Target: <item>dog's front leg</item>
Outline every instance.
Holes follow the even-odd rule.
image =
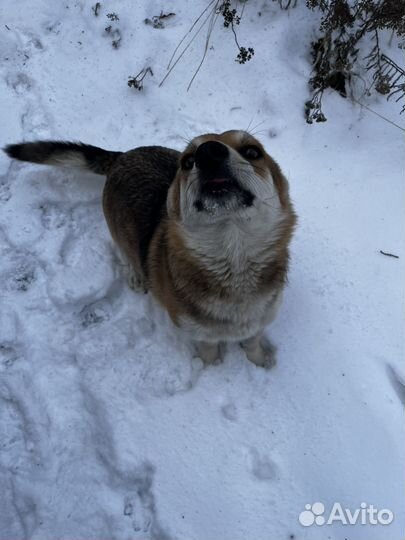
[[[260,331],[258,334],[239,343],[244,350],[248,359],[257,366],[269,369],[276,364],[276,348]]]
[[[199,342],[195,342],[196,350],[198,355],[205,364],[214,365],[220,364],[223,360],[224,355],[225,351],[224,349],[224,345],[220,343],[216,343],[201,341],[197,341]]]

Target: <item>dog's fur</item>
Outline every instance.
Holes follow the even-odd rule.
[[[280,304],[288,266],[288,248],[296,218],[289,196],[287,182],[276,162],[266,153],[262,145],[247,132],[233,130],[220,134],[208,134],[192,139],[183,153],[163,147],[141,147],[124,153],[106,151],[89,145],[47,141],[10,145],[4,149],[10,157],[35,163],[82,167],[107,176],[103,197],[104,213],[113,238],[130,265],[132,285],[139,289],[149,290],[167,311],[174,323],[190,335],[201,358],[208,363],[216,363],[222,357],[222,344],[231,341],[240,342],[248,358],[257,365],[270,366],[274,360],[274,348],[262,338],[263,328],[274,319]]]

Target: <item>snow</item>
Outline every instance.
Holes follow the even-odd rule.
[[[134,294],[128,287],[100,209],[103,178],[75,171],[11,162],[4,153],[0,157],[1,312],[0,317],[0,540],[111,539],[241,540],[300,539],[400,540],[405,526],[404,401],[404,230],[403,135],[399,129],[361,106],[330,92],[325,97],[326,124],[307,125],[302,115],[310,69],[308,46],[316,25],[304,5],[285,13],[274,2],[247,2],[238,41],[256,49],[254,60],[242,66],[232,61],[237,53],[230,33],[216,25],[207,57],[189,92],[185,90],[204,52],[204,29],[162,86],[158,86],[174,48],[208,2],[104,0],[97,18],[88,1],[19,1],[0,5],[1,144],[45,138],[77,140],[119,151],[151,143],[182,149],[187,139],[208,131],[251,128],[286,172],[300,221],[292,245],[289,282],[280,316],[267,332],[278,346],[278,365],[269,372],[251,365],[236,346],[230,347],[222,365],[205,368],[146,295]],[[317,502],[330,509],[335,501],[353,510],[363,502],[391,510],[396,516],[391,525],[331,525],[304,527],[297,521],[306,504]],[[365,97],[358,93],[356,98],[381,115],[403,126],[399,105],[378,96]],[[143,92],[127,87],[127,77],[150,65],[154,75],[145,77]],[[143,23],[163,11],[176,13],[161,30]],[[120,48],[114,49],[104,28],[110,23],[121,32]],[[386,35],[383,47],[401,63],[399,52]],[[120,21],[109,22],[106,13],[117,12]],[[399,259],[383,256],[381,250],[399,255]]]

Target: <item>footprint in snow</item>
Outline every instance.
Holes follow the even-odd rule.
[[[259,451],[255,448],[251,448],[249,455],[249,467],[250,471],[255,478],[261,481],[270,481],[275,479],[277,475],[277,466],[267,455],[259,453]]]
[[[224,418],[229,421],[234,422],[237,420],[238,416],[238,412],[236,406],[232,403],[227,403],[221,406],[221,412]]]
[[[87,328],[91,326],[99,324],[110,319],[111,313],[111,305],[105,301],[101,300],[99,301],[85,305],[79,314],[80,321],[83,328]]]
[[[31,473],[35,471],[39,471],[42,466],[43,460],[40,441],[44,439],[43,427],[38,420],[44,412],[41,405],[28,407],[27,403],[34,403],[32,387],[26,383],[26,379],[19,373],[9,384],[5,381],[0,384],[0,439],[1,443],[0,466],[10,470],[18,470],[22,473]],[[20,390],[25,385],[24,390]]]
[[[35,82],[24,73],[9,73],[6,79],[6,84],[15,91],[17,95],[21,95],[31,90],[34,83]]]
[[[61,204],[46,201],[42,203],[39,207],[41,214],[40,218],[43,226],[46,230],[51,231],[64,227],[71,218],[69,214],[68,209]]]
[[[22,252],[17,252],[13,249],[8,249],[4,251],[2,260],[3,264],[0,275],[0,280],[3,284],[3,291],[14,291],[25,292],[29,290],[37,278],[38,264],[30,254]]]
[[[20,354],[18,352],[15,347],[10,344],[4,343],[0,343],[0,371],[4,371],[13,367],[14,363],[20,358]]]
[[[41,102],[41,98],[31,93],[30,100],[26,102],[25,110],[21,116],[21,124],[23,133],[25,138],[35,138],[37,139],[49,137],[49,128],[52,123]]]
[[[134,538],[138,538],[144,540],[160,538],[158,540],[169,540],[167,533],[161,527],[158,521],[158,517],[156,513],[154,496],[150,485],[139,486],[136,491],[128,495],[124,498],[123,514],[125,519],[128,520],[130,527],[135,534]]]
[[[90,227],[86,230],[79,230],[74,234],[70,231],[65,237],[60,248],[59,261],[52,267],[52,274],[47,284],[49,296],[55,304],[59,306],[67,304],[79,304],[82,308],[87,304],[93,303],[108,295],[116,280],[110,254],[103,239],[98,236],[98,232]]]

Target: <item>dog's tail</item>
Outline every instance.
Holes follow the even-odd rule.
[[[56,166],[73,167],[90,170],[97,174],[106,175],[114,162],[123,152],[107,151],[97,147],[80,143],[52,141],[38,141],[34,142],[7,145],[4,149],[9,157],[23,161]]]

